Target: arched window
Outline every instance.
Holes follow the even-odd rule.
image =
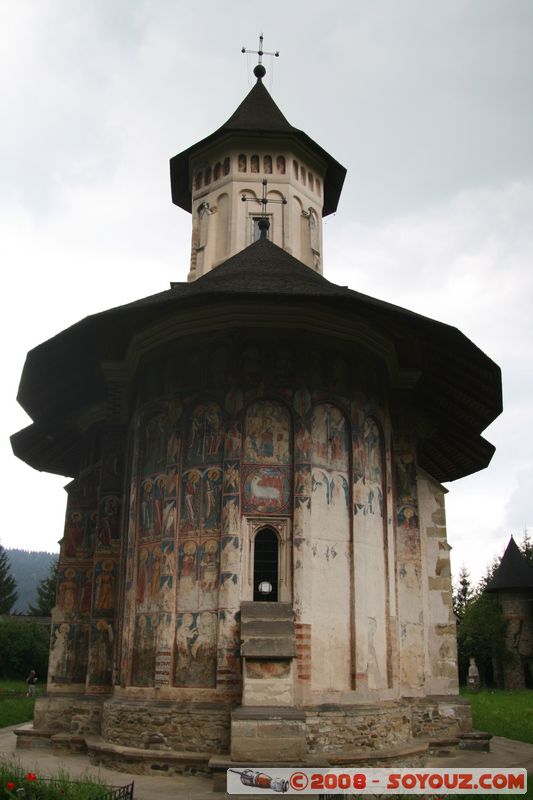
[[[302,167],[301,169],[300,176],[301,181],[304,186],[306,185],[306,172],[305,168]]]
[[[211,180],[212,170],[210,166],[205,169],[204,180],[204,182],[206,186],[210,184]]]
[[[195,177],[195,190],[199,190],[202,186],[202,172],[198,172]]]
[[[227,157],[224,159],[223,166],[223,172],[224,176],[228,175],[230,170],[230,159],[231,158]]]
[[[276,159],[276,171],[280,174],[285,174],[286,168],[285,161],[285,157],[282,155],[278,155]]]
[[[247,172],[247,158],[245,154],[240,154],[238,157],[238,172],[243,173]]]
[[[272,157],[269,155],[265,155],[263,161],[263,170],[265,174],[271,174],[272,172]]]
[[[298,179],[299,175],[299,166],[297,161],[295,160],[293,160],[293,170],[295,178]]]
[[[259,156],[257,155],[252,155],[251,158],[251,172],[254,173],[258,173],[259,171]]]
[[[308,175],[309,183],[309,187],[311,191],[314,191],[314,178],[311,172],[310,171]]]
[[[254,545],[253,600],[258,601],[277,602],[279,589],[279,538],[272,528],[265,527],[255,535]]]
[[[222,163],[218,162],[215,164],[214,171],[214,179],[215,181],[219,180],[221,173],[221,164]]]

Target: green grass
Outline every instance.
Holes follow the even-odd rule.
[[[484,690],[477,694],[462,692],[463,696],[471,702],[474,729],[487,731],[495,735],[533,744],[533,690],[518,691],[490,690]]]
[[[24,696],[26,689],[25,679],[20,680],[0,680],[0,728],[22,723],[26,722],[32,719],[35,700]],[[37,696],[43,692],[46,687],[42,686],[37,688]],[[10,691],[20,693],[12,696],[8,695]]]

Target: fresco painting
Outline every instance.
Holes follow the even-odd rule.
[[[189,532],[194,533],[200,530],[200,519],[202,484],[202,473],[197,469],[191,469],[184,473],[182,480],[182,490],[181,531],[185,533]]]
[[[95,570],[95,596],[94,605],[95,609],[101,612],[110,612],[114,607],[115,584],[116,570],[114,562],[108,558],[96,563]]]
[[[238,493],[240,482],[238,462],[226,462],[224,469],[224,493]]]
[[[213,539],[208,539],[200,546],[199,567],[199,573],[201,597],[201,605],[205,608],[217,608],[218,592],[219,558],[219,545],[217,540]]]
[[[203,523],[202,528],[205,530],[220,530],[221,506],[222,484],[222,470],[219,468],[213,468],[207,470],[203,478]]]
[[[244,512],[249,513],[282,513],[288,509],[291,491],[289,470],[272,467],[256,467],[247,469],[244,476],[243,491]]]
[[[198,551],[197,544],[191,540],[187,540],[179,545],[178,558],[178,608],[188,609],[197,607],[198,599]]]
[[[246,431],[244,453],[244,462],[249,464],[284,465],[290,463],[290,421],[288,411],[278,403],[267,401],[257,401],[249,406],[246,416]]]
[[[158,622],[158,618],[157,614],[141,614],[137,616],[135,630],[134,639],[135,657],[133,661],[133,667],[132,684],[138,686],[154,686],[155,662],[155,652]]]
[[[155,533],[155,505],[154,501],[155,497],[154,486],[154,482],[150,479],[146,479],[141,484],[141,510],[140,533],[141,538],[152,538]]]
[[[113,650],[113,645],[114,635],[112,625],[106,619],[101,619],[91,624],[90,641],[89,670],[89,683],[95,685],[111,685],[111,669]]]
[[[155,610],[157,606],[160,587],[161,565],[161,548],[158,543],[154,545],[147,545],[140,548],[138,560],[136,602],[138,610],[149,611]]]
[[[180,528],[182,535],[193,535],[201,532],[219,532],[221,523],[222,471],[219,467],[207,468],[203,473],[198,469],[190,469],[184,473],[182,481],[182,503]]]
[[[50,674],[53,683],[84,683],[87,669],[89,632],[89,623],[71,624],[64,623],[54,626],[52,633],[52,646],[50,654]]]
[[[68,557],[75,557],[84,550],[85,538],[85,513],[81,510],[73,510],[68,513],[65,529],[63,544],[63,554]]]
[[[224,407],[227,413],[232,416],[239,414],[243,407],[243,390],[233,387],[228,390],[225,398]]]
[[[106,549],[111,547],[112,542],[117,542],[119,538],[120,508],[120,500],[118,496],[114,495],[108,495],[101,498],[98,509],[98,547]]]
[[[81,593],[80,606],[80,612],[83,614],[89,614],[91,610],[93,583],[93,569],[88,569],[80,573],[80,589]]]
[[[223,422],[220,407],[215,403],[208,403],[195,406],[188,423],[185,444],[185,464],[190,465],[216,463],[221,461],[224,437]]]
[[[145,476],[149,474],[159,472],[165,468],[167,455],[168,433],[168,419],[166,413],[158,413],[150,418],[146,423],[144,431],[143,444],[143,454],[141,474]]]
[[[238,534],[240,529],[240,510],[239,497],[238,495],[234,496],[229,495],[224,497],[224,503],[222,511],[222,531],[226,534]]]
[[[177,686],[215,687],[216,683],[217,629],[217,613],[212,611],[202,611],[194,613],[188,612],[177,614],[176,640],[176,655],[174,683]]]
[[[329,404],[322,404],[314,408],[311,422],[312,438],[313,464],[331,469],[341,470],[347,472],[349,467],[348,450],[348,440],[346,420],[343,413],[337,408]]]
[[[59,572],[58,579],[57,606],[66,614],[72,614],[77,607],[78,591],[78,583],[76,579],[77,575],[75,569],[71,567],[67,568]]]
[[[228,458],[240,458],[242,438],[239,423],[232,423],[227,430],[225,440],[225,456]]]
[[[304,421],[297,421],[295,428],[295,461],[309,461],[311,457],[312,445],[311,435],[307,426]]]

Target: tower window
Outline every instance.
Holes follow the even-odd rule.
[[[262,217],[253,217],[252,220],[253,229],[252,230],[252,241],[254,242],[258,240],[261,236],[261,232],[259,226],[259,222]],[[271,232],[272,222],[269,216],[270,226],[266,233],[267,238],[270,239],[271,237]]]
[[[221,164],[222,163],[218,162],[215,164],[214,171],[214,179],[215,181],[219,180],[221,173]]]
[[[245,173],[247,170],[247,158],[245,154],[240,154],[238,157],[238,171],[241,173]]]
[[[251,172],[254,173],[258,173],[259,171],[259,156],[257,155],[252,155],[251,158]]]
[[[299,166],[297,161],[295,160],[293,160],[293,170],[295,178],[298,179],[299,175]]]
[[[265,155],[263,161],[263,170],[265,174],[271,174],[272,172],[272,157],[269,155]]]
[[[204,182],[206,186],[210,184],[211,180],[212,172],[212,170],[210,166],[205,169],[204,180]]]
[[[224,159],[223,166],[223,172],[224,176],[228,175],[230,171],[230,159],[231,158],[227,157]]]
[[[278,602],[279,564],[279,540],[277,534],[270,528],[265,528],[256,533],[254,544],[254,575],[253,579],[254,593],[253,597],[254,601],[261,601]]]
[[[286,169],[285,158],[283,155],[278,155],[276,159],[276,171],[280,174],[285,174]]]

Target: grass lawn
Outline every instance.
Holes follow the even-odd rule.
[[[23,694],[19,695],[9,696],[10,691],[25,693],[26,689],[25,678],[21,680],[0,680],[0,728],[29,721],[33,718],[34,699],[26,697]],[[42,686],[37,688],[37,696],[43,692],[45,687]]]
[[[526,742],[533,744],[533,690],[514,691],[494,690],[484,690],[477,694],[473,694],[465,691],[461,694],[471,702],[474,729],[487,731],[495,735]]]

